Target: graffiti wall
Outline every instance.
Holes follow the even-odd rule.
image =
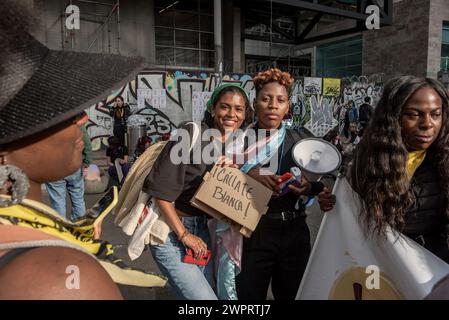
[[[292,119],[291,124],[291,128],[305,127],[317,137],[322,137],[334,127],[338,124],[337,120],[334,118],[333,113],[339,96],[337,92],[334,96],[328,94],[324,95],[325,88],[323,87],[324,79],[320,78],[309,78],[305,78],[296,80],[291,95],[291,115]],[[335,79],[339,83],[341,79]]]
[[[113,93],[106,99],[98,103],[87,110],[89,117],[88,130],[96,150],[101,147],[101,142],[113,133],[113,121],[108,112],[108,107],[112,107],[116,96],[122,96],[126,103],[130,105],[132,114],[139,115],[147,121],[147,135],[157,136],[168,133],[177,127],[180,122],[192,120],[192,102],[195,95],[199,92],[211,92],[219,85],[220,81],[214,73],[195,73],[180,71],[154,71],[148,70],[140,73],[135,80]],[[295,128],[303,126],[310,130],[315,136],[322,137],[336,127],[340,133],[344,125],[344,120],[349,109],[359,109],[366,97],[370,97],[371,105],[375,105],[379,99],[383,88],[383,75],[373,75],[371,76],[362,76],[339,79],[315,78],[297,78],[290,93],[291,107],[287,122],[290,127]],[[246,74],[230,74],[223,77],[222,82],[238,82],[250,96],[252,101],[254,94],[254,88],[251,75]],[[139,103],[138,93],[140,89],[165,90],[164,102],[163,106],[153,104],[154,100],[145,99]]]
[[[365,97],[369,98],[369,104],[374,108],[380,98],[383,88],[383,74],[376,74],[369,76],[355,76],[348,78],[339,79],[319,78],[302,78],[296,80],[292,90],[291,107],[291,126],[295,128],[303,126],[310,130],[316,136],[323,137],[331,130],[337,127],[340,134],[343,131],[347,110],[353,110],[355,117],[350,120],[358,125],[359,123],[360,106],[365,102]]]
[[[370,102],[369,103],[374,109],[380,99],[384,85],[384,74],[375,74],[370,76],[355,76],[347,78],[343,78],[341,81],[342,84],[341,93],[334,111],[334,116],[337,120],[339,128],[339,133],[342,134],[345,127],[345,121],[346,113],[350,112],[351,118],[355,118],[355,122],[360,126],[361,111],[360,107],[364,104],[366,99]]]
[[[89,118],[88,126],[88,131],[93,143],[95,149],[99,149],[102,141],[113,133],[113,121],[108,112],[108,107],[112,107],[117,96],[122,96],[125,102],[130,106],[132,114],[140,115],[146,118],[147,124],[147,135],[162,135],[171,131],[181,122],[192,120],[192,99],[194,92],[213,91],[219,84],[219,80],[215,74],[207,73],[192,73],[181,71],[170,72],[160,71],[145,71],[138,74],[136,79],[125,86],[114,92],[104,101],[98,103],[87,110]],[[138,97],[138,89],[165,89],[166,98],[164,108],[153,105],[151,99],[145,99],[144,106],[139,108]],[[252,76],[243,74],[232,74],[223,76],[222,82],[234,82],[239,84],[249,93],[253,89]]]

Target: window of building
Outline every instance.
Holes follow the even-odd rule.
[[[356,75],[361,75],[362,71],[362,36],[358,36],[347,39],[323,45],[317,47],[316,56],[316,72],[318,77],[330,77],[341,78]]]
[[[156,58],[156,64],[173,67],[214,68],[214,63],[213,4],[213,2],[208,0],[186,0],[182,1],[162,0],[155,0],[155,36]]]
[[[449,22],[443,22],[442,40],[441,53],[441,70],[448,71],[449,69]]]
[[[279,68],[280,70],[289,72],[293,77],[302,77],[311,75],[311,54],[306,54],[296,57],[279,57],[270,60],[268,56],[245,55],[246,73],[253,74],[263,71],[273,67]]]

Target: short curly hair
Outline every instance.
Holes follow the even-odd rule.
[[[285,87],[288,93],[289,92],[294,82],[294,78],[287,72],[283,72],[279,69],[275,68],[272,68],[265,71],[260,72],[254,77],[253,82],[256,92],[256,96],[265,85],[272,82],[276,82]]]

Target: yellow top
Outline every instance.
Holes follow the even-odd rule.
[[[417,168],[421,165],[425,158],[426,154],[426,150],[421,150],[419,151],[415,151],[411,152],[408,154],[408,158],[406,163],[406,167],[407,173],[409,180],[412,178]]]

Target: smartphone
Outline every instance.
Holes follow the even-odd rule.
[[[282,196],[290,192],[290,188],[287,186],[292,185],[296,187],[300,187],[301,183],[301,172],[299,168],[297,167],[292,167],[289,172],[287,172],[280,177],[281,182],[277,183],[280,187],[281,192],[280,190],[279,196]]]
[[[212,254],[210,250],[207,250],[207,251],[200,259],[196,260],[193,255],[193,250],[189,248],[189,249],[186,250],[186,254],[183,259],[183,262],[186,263],[194,264],[202,266],[206,266],[210,259]]]

